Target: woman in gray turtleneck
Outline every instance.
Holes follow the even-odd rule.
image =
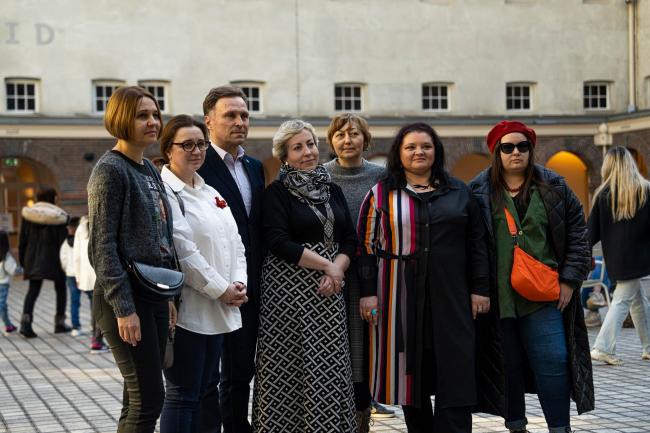
[[[356,224],[362,202],[368,192],[385,173],[384,167],[365,160],[362,155],[371,143],[371,135],[366,120],[354,114],[342,114],[333,118],[328,129],[328,143],[337,157],[324,165],[330,174],[333,182],[339,185],[343,191],[353,220]],[[348,326],[350,341],[352,368],[358,431],[359,433],[368,432],[371,400],[368,381],[367,362],[365,355],[367,345],[364,341],[367,325],[360,316],[359,309],[360,294],[354,261],[345,274],[346,285],[344,291],[348,308]]]

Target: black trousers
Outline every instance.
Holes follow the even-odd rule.
[[[29,287],[24,300],[23,310],[23,314],[33,315],[34,306],[42,288],[43,279],[29,279]],[[61,277],[53,280],[56,294],[56,315],[61,316],[65,314],[67,299],[67,290],[65,282],[65,276],[63,273]]]
[[[257,335],[259,320],[258,305],[251,300],[240,308],[242,320],[242,328],[236,331],[225,334],[221,358],[221,372],[208,386],[203,396],[201,404],[201,433],[218,433],[222,424],[224,433],[249,433],[253,431],[248,419],[248,406],[250,394],[250,384],[255,374],[255,355]],[[217,392],[217,382],[219,386]]]
[[[123,405],[118,424],[117,433],[153,433],[163,405],[164,397],[164,389],[162,377],[162,363],[168,332],[169,310],[168,301],[150,302],[135,299],[136,309],[140,322],[142,339],[135,347],[128,344],[120,338],[116,318],[110,305],[106,302],[102,293],[95,293],[93,299],[93,313],[107,341],[124,380]]]
[[[408,406],[402,406],[408,433],[471,433],[472,429],[472,419],[471,406],[453,407],[440,407],[436,401],[435,413],[432,407],[430,396],[436,393],[438,387],[435,372],[435,357],[432,350],[425,349],[423,356],[424,360],[423,365],[427,366],[422,375],[422,396],[421,394],[422,407]]]

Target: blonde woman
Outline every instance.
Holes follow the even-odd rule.
[[[603,182],[595,192],[592,210],[588,223],[591,245],[601,241],[604,256],[610,278],[617,283],[612,303],[591,352],[591,358],[612,365],[621,365],[623,361],[615,356],[616,342],[623,323],[629,311],[643,347],[642,360],[650,360],[650,302],[648,294],[641,286],[640,278],[650,274],[650,207],[648,199],[650,184],[640,173],[630,152],[622,147],[616,147],[609,150],[605,157],[601,171]]]

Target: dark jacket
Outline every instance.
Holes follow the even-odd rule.
[[[235,181],[223,160],[212,146],[208,146],[204,163],[197,172],[206,183],[216,189],[224,198],[229,205],[238,227],[239,233],[246,250],[247,270],[248,277],[247,286],[247,295],[252,302],[257,303],[260,283],[262,261],[265,255],[262,237],[262,197],[265,185],[264,170],[261,162],[248,156],[243,156],[243,164],[250,182],[252,199],[250,215],[248,215],[240,192]]]
[[[541,166],[535,166],[535,176],[547,187],[541,187],[540,191],[549,221],[549,230],[548,239],[551,243],[557,260],[560,280],[575,287],[571,301],[563,312],[565,332],[569,354],[569,363],[572,388],[572,397],[576,403],[578,413],[586,412],[594,409],[594,396],[593,375],[589,349],[589,343],[578,288],[589,272],[591,257],[583,211],[580,202],[561,176]],[[483,393],[478,393],[489,398],[479,402],[479,411],[502,415],[505,415],[505,377],[496,280],[495,248],[490,197],[489,169],[480,173],[470,184],[470,188],[477,199],[481,208],[484,222],[490,234],[489,238],[491,279],[491,309],[490,314],[480,317],[477,322],[478,361],[477,372],[479,387],[486,387]],[[531,380],[527,392],[535,392]]]
[[[481,219],[480,211],[467,186],[458,179],[450,178],[449,183],[443,185],[426,198],[405,188],[395,189],[383,181],[374,186],[364,200],[360,212],[358,231],[362,247],[359,262],[362,296],[379,296],[379,326],[371,329],[371,387],[378,402],[422,406],[425,391],[436,394],[436,405],[442,407],[470,406],[477,402],[475,375],[475,328],[471,310],[471,294],[487,296],[489,292],[489,270],[484,228]],[[430,344],[437,360],[432,366],[425,358],[424,347]],[[436,378],[435,390],[424,380],[427,376]],[[410,392],[401,393],[402,386],[410,388]]]
[[[631,219],[614,222],[611,207],[611,197],[609,189],[605,189],[600,193],[589,217],[588,225],[590,241],[592,246],[602,240],[602,247],[608,274],[614,281],[640,278],[650,274],[650,198],[648,198],[643,206],[637,210],[636,215]]]
[[[59,208],[49,203],[37,202],[32,208],[23,208],[19,242],[19,261],[24,270],[24,279],[46,279],[50,280],[63,279],[65,274],[61,267],[59,256],[59,252],[62,244],[66,238],[67,234],[66,224],[67,220],[67,214]]]

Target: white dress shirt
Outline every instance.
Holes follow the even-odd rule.
[[[236,158],[215,144],[211,143],[212,146],[225,163],[239,190],[248,215],[250,215],[250,213],[252,202],[252,191],[249,179],[246,170],[244,166],[245,160],[243,159],[245,152],[242,146],[238,146]]]
[[[218,207],[217,199],[225,201],[215,189],[205,183],[201,176],[194,174],[194,187],[187,185],[165,166],[162,171],[161,175],[167,189],[172,211],[174,229],[173,240],[185,278],[185,286],[182,291],[177,326],[196,333],[210,335],[230,332],[242,327],[239,307],[227,306],[218,299],[226,290],[228,285],[236,281],[247,284],[245,249],[238,232],[237,226],[229,207]],[[180,207],[172,190],[180,196],[184,206],[185,215],[182,214]]]

